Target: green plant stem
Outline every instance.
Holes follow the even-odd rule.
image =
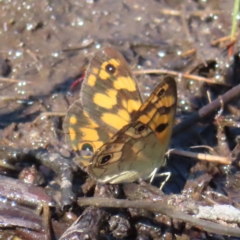
[[[233,11],[232,25],[231,34],[231,40],[233,40],[236,33],[237,27],[237,23],[238,21],[237,16],[239,12],[239,10],[240,0],[235,0]]]

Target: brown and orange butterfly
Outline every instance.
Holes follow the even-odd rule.
[[[66,143],[79,155],[74,159],[82,168],[86,169],[90,176],[100,182],[115,184],[126,182],[132,182],[140,178],[148,177],[155,169],[165,165],[165,160],[164,155],[167,150],[171,135],[175,117],[177,98],[177,93],[175,80],[167,75],[155,89],[148,99],[143,103],[142,99],[135,80],[128,64],[121,54],[111,48],[104,48],[96,53],[90,62],[86,72],[86,76],[83,82],[80,94],[80,100],[75,101],[68,111],[63,126],[66,137]]]

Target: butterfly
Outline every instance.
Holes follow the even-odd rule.
[[[144,103],[129,65],[121,54],[112,48],[103,48],[95,54],[86,71],[85,78],[82,84],[79,100],[75,101],[68,111],[63,124],[63,128],[68,146],[72,148],[78,155],[74,160],[79,164],[81,168],[85,169],[92,178],[99,182],[105,183],[116,184],[126,182],[131,182],[147,177],[156,169],[166,164],[164,155],[167,150],[173,128],[175,116],[177,100],[177,90],[176,83],[173,77],[167,76],[160,83]]]

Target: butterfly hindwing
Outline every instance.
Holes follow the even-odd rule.
[[[176,83],[173,77],[167,75],[161,82],[154,90],[150,96],[147,100],[141,107],[134,117],[139,121],[150,126],[157,136],[161,144],[162,145],[169,142],[171,135],[175,117],[177,100],[177,90]]]

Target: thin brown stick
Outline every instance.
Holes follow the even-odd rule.
[[[47,239],[48,240],[52,239],[51,238],[50,223],[50,214],[49,207],[47,203],[43,202],[42,204],[43,208],[43,224],[45,232]]]
[[[177,10],[169,9],[161,9],[160,11],[162,14],[176,16],[180,16],[181,14],[181,12]]]
[[[215,152],[215,151],[212,147],[205,145],[199,145],[190,147],[192,149],[201,148],[205,148],[210,151]]]
[[[200,120],[207,116],[216,112],[222,105],[222,104],[226,105],[226,104],[234,99],[234,98],[239,97],[240,93],[240,84],[239,84],[228,91],[224,94],[220,96],[216,99],[207,105],[203,107],[198,111],[194,113],[189,117],[184,120],[176,126],[174,127],[173,136],[178,134],[182,131],[188,128],[189,128]]]
[[[182,28],[185,34],[188,41],[190,45],[194,47],[192,48],[196,48],[192,37],[190,31],[187,19],[188,17],[188,15],[185,10],[185,6],[183,5],[182,4],[181,18],[182,24]],[[201,53],[202,52],[198,52],[198,57],[201,61],[204,66],[207,66],[207,64],[204,58]]]
[[[42,112],[40,115],[40,117],[46,117],[49,116],[47,117],[52,116],[65,116],[66,114],[66,112]]]
[[[204,11],[198,10],[199,11],[194,11],[189,14],[190,16],[201,17],[209,16],[211,14],[218,14],[222,12],[218,10],[217,10],[209,12],[205,10]],[[169,9],[161,9],[160,11],[162,14],[175,16],[179,16],[181,15],[181,11]]]
[[[26,53],[32,58],[34,62],[33,62],[36,67],[38,71],[40,71],[42,67],[42,65],[39,60],[36,54],[29,49],[25,49]]]
[[[148,69],[144,70],[138,70],[134,71],[135,76],[136,75],[147,74],[168,74],[173,76],[177,76],[193,80],[206,82],[209,83],[214,84],[218,84],[228,86],[227,84],[218,82],[213,78],[206,78],[190,74],[184,73],[182,73],[174,71],[163,69]]]
[[[62,49],[63,52],[74,51],[76,51],[84,49],[90,47],[94,42],[94,40],[93,39],[89,39],[89,41],[85,43],[81,46],[70,47],[68,48]]]
[[[227,36],[225,36],[218,39],[212,41],[211,44],[213,46],[214,46],[222,42],[229,41],[227,40],[231,39],[231,36],[229,35]],[[239,33],[236,33],[235,36],[236,38]]]
[[[196,53],[196,49],[193,48],[187,51],[182,53],[181,56],[182,57],[188,57],[186,56],[192,55]]]
[[[61,116],[65,117],[66,116],[66,112],[43,112],[33,121],[33,125],[34,124],[39,121],[42,117],[54,117],[52,116],[56,117],[54,116],[63,117]]]
[[[237,117],[240,117],[240,110],[234,106],[228,104],[227,107],[228,111],[232,114],[237,115]]]
[[[231,163],[231,162],[230,158],[226,157],[219,156],[207,154],[191,152],[182,150],[174,149],[172,149],[167,153],[172,154],[179,155],[192,158],[195,158],[202,161],[206,161],[221,164],[226,165],[230,165]]]
[[[30,97],[27,95],[23,96],[0,96],[0,101],[15,101],[22,100],[26,100]]]
[[[188,222],[195,226],[199,227],[206,231],[225,235],[236,236],[240,236],[240,229],[221,225],[216,223],[199,219],[191,216],[187,214],[176,210],[161,201],[157,202],[144,200],[138,200],[134,201],[118,199],[108,198],[109,199],[103,198],[99,198],[95,197],[87,198],[78,198],[78,206],[86,206],[91,205],[99,207],[122,208],[132,208],[145,209],[153,212],[157,212],[168,216],[174,219],[180,220],[186,222]]]
[[[19,83],[23,83],[23,82],[27,84],[33,83],[32,82],[24,80],[20,80],[12,78],[10,78],[0,77],[0,81],[4,82]]]
[[[181,17],[182,26],[184,33],[185,36],[186,34],[186,37],[189,43],[193,43],[193,40],[191,35],[189,29],[186,18],[187,18],[186,15],[185,8],[184,10],[184,5],[182,5],[182,7],[180,8],[182,8],[180,17]]]

